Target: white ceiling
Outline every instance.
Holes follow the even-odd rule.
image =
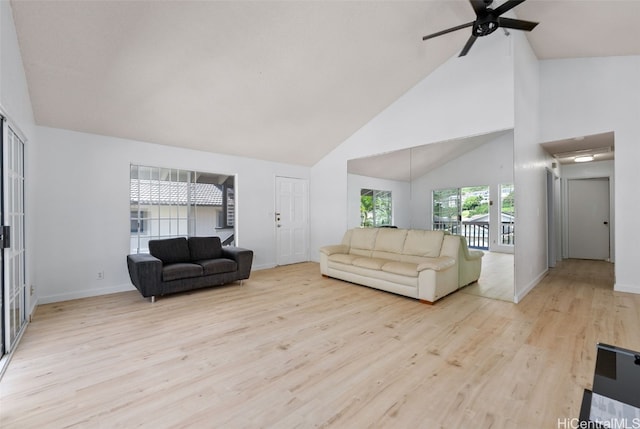
[[[541,143],[541,145],[546,151],[557,159],[560,164],[570,164],[575,162],[575,158],[581,156],[592,156],[594,161],[614,160],[614,131],[586,136],[577,136],[573,138],[554,141]]]
[[[421,36],[475,19],[467,0],[393,1],[139,1],[79,0],[63,1],[11,0],[36,122],[41,125],[302,165],[314,164],[450,57],[458,53],[469,35],[466,29],[424,42]],[[554,58],[640,54],[640,0],[530,0],[513,9],[521,19],[542,22],[528,37],[539,58]],[[489,37],[506,37],[501,31]]]

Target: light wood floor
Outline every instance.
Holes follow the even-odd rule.
[[[482,261],[481,275],[478,281],[461,289],[460,292],[484,297],[512,302],[514,301],[514,255],[511,254],[485,251]]]
[[[399,428],[558,428],[558,419],[577,417],[583,388],[592,386],[596,342],[601,341],[640,351],[640,295],[612,292],[612,264],[589,261],[567,261],[556,267],[519,305],[456,292],[431,306],[418,301],[320,276],[318,264],[308,263],[255,272],[246,283],[164,298],[153,304],[130,292],[40,306],[0,384],[0,426],[4,428],[255,428],[366,427]]]

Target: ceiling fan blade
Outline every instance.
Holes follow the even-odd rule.
[[[486,13],[487,5],[484,1],[485,0],[469,0],[470,3],[473,8],[476,15],[476,16],[480,16],[480,14]]]
[[[538,22],[533,22],[515,19],[500,17],[498,20],[500,27],[506,28],[526,31],[530,31],[538,25]]]
[[[459,55],[459,57],[465,56],[469,51],[475,42],[477,38],[477,37],[473,35],[472,34],[466,43],[463,49]]]
[[[432,38],[449,33],[455,31],[468,27],[472,26],[474,22],[469,22],[452,28],[428,35],[423,37],[422,40],[426,40]]]
[[[525,1],[526,0],[509,0],[504,3],[498,7],[494,9],[494,13],[499,16],[517,6]]]

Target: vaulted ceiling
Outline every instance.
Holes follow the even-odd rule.
[[[442,63],[459,52],[469,34],[467,29],[424,42],[421,36],[475,19],[467,0],[393,1],[158,1],[73,0],[67,1],[11,0],[12,8],[36,122],[40,125],[294,164],[313,165]],[[528,38],[539,59],[619,55],[640,55],[640,1],[628,0],[530,0],[513,9],[519,18],[541,22]],[[489,37],[507,37],[501,31]]]

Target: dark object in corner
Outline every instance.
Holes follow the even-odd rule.
[[[222,247],[219,237],[182,237],[169,239],[149,240],[149,246],[150,254],[131,254],[127,256],[127,262],[129,274],[131,281],[144,297],[151,298],[152,303],[158,296],[201,288],[221,285],[249,278],[253,257],[253,251],[246,249],[230,246]]]

